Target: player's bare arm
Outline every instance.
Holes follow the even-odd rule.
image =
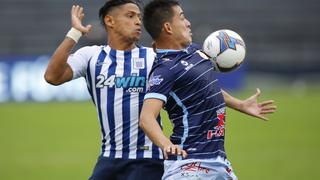
[[[67,60],[70,53],[72,49],[75,45],[81,36],[82,35],[87,34],[91,29],[91,25],[83,26],[82,23],[83,17],[84,19],[83,7],[77,5],[73,5],[71,9],[71,22],[72,28],[67,35],[67,36],[59,46],[56,50],[52,56],[44,76],[46,81],[51,84],[54,85],[59,85],[71,80],[73,75],[73,73],[71,67],[67,64]]]
[[[262,102],[258,102],[258,98],[261,94],[261,90],[257,88],[257,90],[255,94],[245,100],[240,100],[232,96],[226,92],[222,90],[223,95],[227,106],[231,108],[260,119],[267,121],[269,119],[264,115],[268,114],[271,114],[275,112],[277,108],[278,107],[274,105],[274,101],[272,100],[267,100]]]
[[[143,104],[142,110],[141,112],[139,125],[150,139],[153,142],[162,149],[164,156],[165,159],[168,159],[168,155],[181,155],[184,159],[187,155],[186,151],[182,150],[179,146],[175,145],[165,136],[156,119],[158,116],[162,107],[163,107],[163,101],[158,99],[146,99]]]

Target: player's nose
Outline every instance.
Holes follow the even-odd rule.
[[[141,26],[142,22],[141,18],[137,17],[135,21],[135,24]]]
[[[191,25],[190,21],[186,19],[186,26],[191,29]]]

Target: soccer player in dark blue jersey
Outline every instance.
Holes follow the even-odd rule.
[[[146,82],[154,60],[155,54],[152,48],[141,47],[136,44],[140,37],[142,26],[140,8],[136,2],[132,0],[109,0],[105,4],[99,11],[99,15],[102,23],[107,31],[108,41],[107,45],[88,46],[81,48],[71,55],[71,51],[82,35],[88,33],[91,29],[90,25],[84,26],[81,21],[84,17],[83,8],[79,6],[73,6],[71,11],[72,27],[61,44],[51,58],[45,74],[46,81],[54,85],[59,85],[76,78],[85,77],[89,92],[95,105],[101,129],[101,153],[99,157],[90,179],[95,180],[124,180],[161,179],[163,172],[163,163],[161,149],[153,144],[138,126],[139,115],[142,108],[143,99],[146,91]]]
[[[178,2],[174,0],[153,0],[144,8],[143,24],[153,39],[157,55],[149,80],[148,89],[144,102],[140,118],[140,125],[150,139],[163,150],[164,157],[167,159],[164,163],[165,172],[162,179],[215,179],[224,180],[237,179],[227,158],[224,148],[226,105],[241,112],[263,119],[268,119],[263,114],[273,113],[276,108],[273,104],[273,100],[258,103],[257,98],[260,94],[259,90],[251,97],[243,101],[238,100],[219,88],[214,73],[214,67],[209,59],[201,50],[198,46],[192,43],[191,24],[186,18]],[[169,139],[165,136],[156,120],[162,107],[168,112],[168,114],[173,126],[173,133]]]

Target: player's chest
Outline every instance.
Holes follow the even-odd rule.
[[[100,62],[98,61],[91,63],[91,69],[95,73],[92,73],[94,77],[95,83],[96,88],[112,88],[129,90],[130,92],[133,91],[142,92],[145,86],[148,72],[147,64],[145,58],[137,58],[123,59],[119,58],[119,59],[106,58],[105,60]]]
[[[192,81],[204,81],[211,80],[211,76],[214,71],[213,66],[212,66],[210,61],[206,59],[196,58],[190,59],[192,58],[188,59],[183,59],[179,61],[175,70],[176,82],[186,83]]]

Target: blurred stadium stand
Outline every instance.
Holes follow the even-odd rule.
[[[182,3],[186,14],[192,23],[195,42],[201,43],[208,34],[215,30],[229,28],[241,34],[245,40],[248,48],[247,59],[249,66],[248,71],[264,71],[289,74],[309,73],[320,72],[320,10],[320,1],[316,0],[300,1],[302,0],[285,0],[281,1],[275,0],[248,0],[244,1],[226,0],[222,1],[204,0],[183,0]],[[85,22],[95,24],[96,31],[85,39],[81,41],[81,46],[85,44],[101,44],[105,42],[105,34],[102,28],[97,24],[98,19],[97,15],[99,7],[106,1],[99,0],[91,1],[78,0],[80,1],[62,0],[1,0],[0,5],[0,20],[1,24],[0,33],[0,55],[28,55],[51,54],[56,47],[61,41],[69,28],[69,12],[72,4],[77,3],[84,6],[86,15]],[[150,44],[150,39],[146,32],[142,38],[142,44]]]
[[[245,74],[271,74],[273,78],[284,77],[294,79],[300,79],[310,75],[317,80],[320,75],[320,0],[314,0],[303,1],[299,0],[285,0],[281,1],[275,0],[247,0],[243,1],[235,0],[226,0],[222,1],[212,0],[183,0],[181,2],[186,15],[191,22],[194,36],[194,42],[201,44],[207,35],[216,30],[221,29],[231,29],[237,32],[244,38],[247,48],[247,54],[244,66],[245,70],[240,71],[241,75]],[[85,45],[100,44],[106,44],[106,35],[102,26],[99,24],[98,13],[99,8],[104,4],[104,0],[87,1],[81,0],[76,1],[68,0],[0,0],[0,63],[19,57],[39,57],[43,55],[50,56],[62,40],[70,27],[70,9],[73,4],[79,4],[84,6],[86,16],[83,24],[91,23],[94,27],[93,31],[89,35],[82,39],[75,49]],[[141,39],[141,44],[148,46],[151,44],[151,40],[146,31]],[[141,0],[143,4],[150,0]],[[2,69],[6,69],[6,65],[2,64]],[[2,77],[2,81],[5,81],[5,77]],[[235,75],[239,78],[239,73]],[[0,87],[0,90],[6,88]]]

